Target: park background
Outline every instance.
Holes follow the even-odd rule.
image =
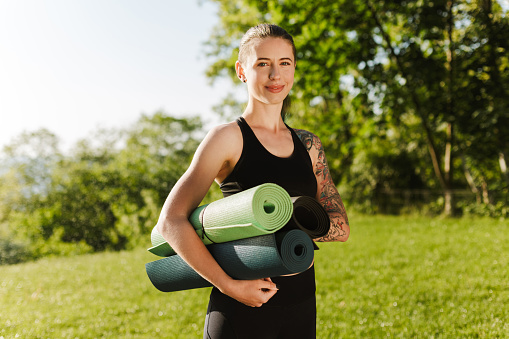
[[[233,69],[240,37],[250,27],[264,21],[280,24],[294,36],[297,49],[297,69],[288,124],[315,132],[323,142],[333,176],[348,210],[353,234],[347,243],[323,244],[317,255],[318,336],[322,338],[395,337],[509,337],[508,237],[509,78],[507,1],[233,1],[169,2],[0,1],[0,124],[2,139],[0,177],[0,337],[201,337],[208,289],[164,294],[153,289],[144,273],[144,263],[155,259],[145,251],[165,196],[188,165],[195,149],[210,126],[233,119],[242,112],[246,94]],[[214,185],[203,202],[219,199],[222,195]]]

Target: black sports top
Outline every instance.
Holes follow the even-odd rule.
[[[264,183],[275,183],[282,187],[292,196],[301,196],[306,195],[315,198],[317,190],[317,185],[315,176],[313,172],[312,163],[308,152],[305,147],[296,134],[291,128],[287,126],[292,136],[294,147],[293,153],[288,158],[282,158],[274,155],[267,150],[260,142],[252,130],[243,117],[238,117],[237,122],[242,132],[243,140],[243,149],[240,157],[233,170],[221,184],[220,187],[224,197],[228,196]]]
[[[293,153],[287,158],[278,157],[269,152],[259,141],[254,133],[243,117],[238,117],[237,122],[243,135],[243,149],[240,157],[233,170],[221,184],[220,187],[225,197],[264,183],[274,183],[284,188],[292,197],[306,195],[315,198],[317,191],[317,184],[309,154],[304,145],[294,131],[287,125],[292,136],[294,147]],[[264,306],[286,306],[301,302],[315,295],[315,277],[314,266],[302,273],[293,276],[271,277],[272,281],[278,285],[280,289]],[[219,298],[231,299],[220,293],[217,289],[213,289],[212,294]]]

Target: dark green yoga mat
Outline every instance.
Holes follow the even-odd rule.
[[[228,275],[236,279],[246,280],[263,278],[303,272],[311,265],[314,256],[313,245],[309,236],[301,230],[291,230],[287,232],[281,232],[207,246],[211,254]],[[153,285],[161,291],[168,292],[206,287],[212,286],[209,282],[204,279],[197,273],[177,254],[169,257],[151,262],[146,264],[146,271]]]
[[[266,183],[199,207],[191,215],[189,220],[205,244],[220,243],[273,233],[282,228],[289,220],[293,211],[292,201],[286,190],[276,184]],[[147,249],[152,253],[163,257],[174,255],[174,251],[154,227],[152,231],[151,239],[153,247]]]

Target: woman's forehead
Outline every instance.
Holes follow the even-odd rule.
[[[284,39],[280,38],[271,38],[258,39],[254,40],[250,49],[250,54],[257,57],[272,57],[276,56],[281,57],[287,57],[293,59],[293,49],[291,43]]]

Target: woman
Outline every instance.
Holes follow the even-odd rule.
[[[308,131],[291,129],[283,122],[282,115],[283,102],[293,86],[295,67],[295,48],[292,37],[283,29],[275,25],[262,24],[248,30],[241,41],[238,60],[235,66],[239,79],[247,84],[249,99],[246,109],[237,121],[215,127],[207,135],[198,148],[190,166],[171,191],[163,207],[157,226],[159,231],[177,253],[197,272],[215,286],[212,290],[205,325],[204,338],[314,338],[316,331],[315,279],[313,265],[305,272],[292,276],[272,277],[256,280],[235,280],[227,275],[210,254],[188,221],[189,215],[199,204],[214,181],[220,184],[224,197],[267,182],[273,182],[285,188],[291,196],[309,195],[316,198],[326,208],[331,220],[331,228],[329,234],[315,241],[346,241],[349,235],[349,225],[343,204],[329,173],[326,159],[319,138]]]

